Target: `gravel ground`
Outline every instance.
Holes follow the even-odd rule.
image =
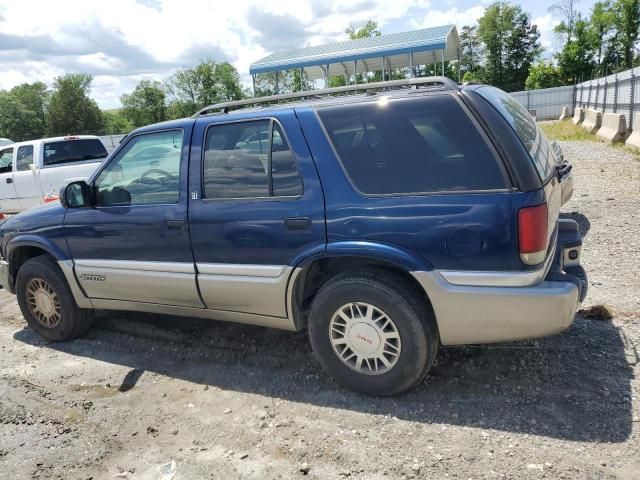
[[[639,284],[640,244],[638,220],[640,162],[622,151],[594,143],[564,143],[565,152],[574,162],[579,185],[565,213],[579,220],[586,235],[583,258],[592,282],[586,305],[609,304],[616,316],[611,322],[579,316],[570,330],[549,339],[490,346],[442,349],[424,385],[398,398],[371,399],[341,389],[322,373],[311,354],[305,335],[238,325],[137,314],[101,313],[96,326],[85,338],[64,344],[47,344],[25,326],[13,297],[0,291],[0,478],[12,479],[33,478],[225,479],[318,478],[351,479],[420,478],[501,479],[505,478],[632,479],[640,478],[640,384],[637,378],[640,367]]]

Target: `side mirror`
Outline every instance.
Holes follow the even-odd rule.
[[[29,169],[34,173],[36,173],[36,168],[35,163],[31,163],[30,165],[29,163]]]
[[[91,205],[91,187],[83,180],[75,181],[68,184],[62,188],[59,196],[61,204],[66,208],[77,208],[86,207]]]

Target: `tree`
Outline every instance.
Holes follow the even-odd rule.
[[[530,67],[528,76],[525,83],[525,87],[527,90],[531,90],[561,86],[563,83],[561,72],[559,67],[555,66],[550,62],[542,61],[534,64]]]
[[[240,84],[240,77],[236,69],[227,62],[217,63],[211,59],[207,59],[193,68],[184,68],[178,71],[166,81],[166,87],[169,100],[169,117],[174,118],[192,115],[200,109],[210,104],[241,99],[245,96]]]
[[[24,83],[13,88],[7,92],[0,92],[0,137],[4,136],[17,141],[21,141],[42,138],[46,132],[46,112],[49,95],[46,85],[40,81],[32,84]]]
[[[71,134],[93,134],[101,132],[104,126],[104,119],[101,111],[96,102],[89,97],[92,80],[92,76],[87,74],[66,74],[55,79],[47,113],[47,133],[53,136]]]
[[[483,81],[509,91],[523,89],[528,73],[529,67],[539,55],[541,51],[539,40],[540,34],[535,25],[531,24],[530,15],[522,10],[520,6],[514,5],[504,2],[497,2],[490,5],[478,22],[478,37],[484,45],[485,59]]]
[[[604,72],[602,68],[603,62],[603,53],[609,36],[613,29],[615,21],[615,13],[612,9],[610,0],[596,2],[592,9],[589,21],[589,26],[592,32],[593,48],[597,51],[596,62],[598,66],[598,70],[601,76]]]
[[[633,67],[636,46],[640,33],[640,0],[615,0],[612,7],[614,12],[614,24],[617,31],[617,38],[621,55],[623,62],[623,68],[628,69]]]
[[[560,1],[548,7],[547,11],[557,16],[563,17],[562,23],[555,27],[556,34],[557,33],[566,35],[566,43],[572,40],[575,24],[578,19],[578,14],[576,7],[577,0],[560,0]]]
[[[460,68],[466,78],[477,78],[477,72],[481,69],[482,53],[482,44],[477,34],[478,27],[474,25],[475,26],[463,26],[460,35],[461,52],[460,63]]]
[[[368,20],[365,25],[359,28],[352,24],[345,30],[345,32],[351,40],[373,37],[381,35],[377,22],[372,20]]]
[[[124,116],[120,110],[114,110],[110,111],[104,111],[103,113],[105,121],[104,134],[108,135],[127,134],[135,128],[131,122],[126,118]]]
[[[588,23],[580,18],[579,14],[575,23],[573,37],[570,41],[566,42],[560,52],[556,54],[562,77],[565,83],[576,83],[588,78],[592,75],[594,63],[593,59],[594,55],[592,38]]]
[[[138,83],[133,92],[121,96],[122,112],[122,116],[132,124],[134,128],[166,120],[165,93],[160,83],[156,81],[143,80]]]

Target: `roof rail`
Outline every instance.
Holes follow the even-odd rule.
[[[416,88],[420,86],[439,86],[446,90],[454,90],[458,88],[458,84],[447,77],[441,76],[435,76],[433,77],[425,77],[360,84],[297,92],[259,97],[254,97],[241,100],[225,102],[211,105],[202,109],[191,117],[194,118],[214,113],[228,113],[230,109],[247,106],[269,103],[277,103],[291,100],[317,97],[343,93],[356,92],[364,92],[374,90],[388,89],[408,87]]]

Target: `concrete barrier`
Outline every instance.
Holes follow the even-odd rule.
[[[569,111],[569,107],[564,106],[563,108],[562,106],[562,111],[560,116],[559,119],[561,121],[566,120],[570,118]]]
[[[640,150],[640,113],[635,113],[633,119],[633,124],[634,128],[631,134],[627,139],[625,143],[626,146],[634,147]]]
[[[574,115],[572,119],[573,124],[578,125],[582,123],[584,119],[585,111],[585,109],[581,107],[576,107],[574,111]]]
[[[602,112],[592,109],[587,109],[584,115],[584,119],[582,123],[582,127],[586,129],[589,133],[593,134],[597,132],[601,125],[602,121]]]
[[[597,132],[597,136],[611,143],[618,142],[624,142],[630,134],[626,124],[625,115],[614,113],[604,113],[602,116],[602,124],[600,128]]]

